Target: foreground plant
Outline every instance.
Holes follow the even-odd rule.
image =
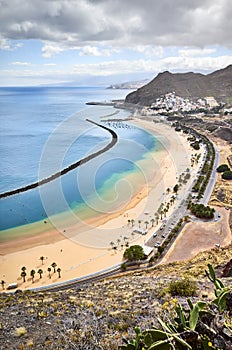
[[[186,311],[179,303],[175,309],[175,319],[168,322],[164,322],[160,319],[158,319],[161,327],[149,329],[141,332],[138,326],[135,328],[136,336],[133,340],[123,339],[124,345],[119,346],[119,350],[162,350],[172,350],[197,349],[202,350],[223,349],[227,350],[232,348],[232,309],[231,305],[232,295],[232,286],[225,287],[221,281],[217,278],[212,265],[208,264],[208,270],[206,274],[215,287],[215,294],[216,298],[210,303],[199,301],[194,304],[191,299],[187,299],[189,307]]]

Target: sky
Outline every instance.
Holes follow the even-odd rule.
[[[129,81],[154,78],[158,73],[168,70],[172,72],[185,72],[192,71],[206,74],[225,67],[232,63],[232,0],[0,0],[0,86],[32,86],[44,84],[90,85],[94,86],[112,84]]]

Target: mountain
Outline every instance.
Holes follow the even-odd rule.
[[[115,84],[109,86],[108,89],[137,89],[143,86],[149,82],[148,78],[143,80],[135,81],[121,83]]]
[[[151,105],[160,96],[173,91],[178,95],[185,98],[201,98],[209,96],[213,96],[219,101],[227,102],[232,99],[232,65],[225,68],[206,75],[203,74],[190,72],[186,73],[176,73],[174,74],[167,71],[158,74],[152,81],[140,88],[138,90],[127,95],[125,102],[147,106]]]

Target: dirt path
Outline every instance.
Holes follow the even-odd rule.
[[[163,259],[162,258],[161,264],[168,263],[185,260],[194,257],[197,253],[214,248],[217,243],[221,246],[226,246],[231,242],[232,236],[231,231],[229,225],[229,211],[224,208],[215,207],[216,212],[217,212],[221,215],[221,219],[216,222],[191,222],[186,225],[177,238]]]

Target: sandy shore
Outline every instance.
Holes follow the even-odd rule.
[[[148,172],[146,185],[122,207],[112,213],[79,223],[67,224],[67,219],[59,215],[59,220],[52,224],[34,224],[12,230],[14,235],[23,230],[26,236],[0,244],[0,278],[9,283],[17,282],[20,289],[31,288],[46,285],[76,278],[103,270],[122,262],[122,256],[125,249],[125,242],[140,244],[143,245],[156,228],[151,226],[151,221],[160,204],[168,195],[166,191],[168,187],[172,188],[176,183],[179,175],[190,166],[190,157],[193,152],[186,140],[186,136],[175,132],[171,127],[160,123],[149,122],[144,120],[137,119],[133,121],[136,126],[143,128],[154,134],[164,148],[158,153],[154,152],[152,161],[156,168],[151,167],[151,159],[142,160],[140,166]],[[128,227],[128,220],[135,220],[135,226],[138,226],[138,220],[140,220],[141,229],[145,229],[147,220],[149,231],[145,237],[134,233],[130,224]],[[50,279],[46,268],[51,266],[54,261],[61,269],[61,279],[57,273],[52,273]],[[33,283],[30,277],[30,272],[33,268],[36,272],[41,268],[44,272],[42,279],[37,272]],[[22,266],[26,267],[27,274],[25,284],[20,276]],[[117,246],[116,250],[112,250],[111,241]],[[129,183],[134,180],[129,177],[125,180]],[[45,256],[43,264],[39,257]],[[66,230],[62,224],[65,220]],[[172,214],[170,208],[168,215]],[[32,237],[26,237],[32,233]]]

